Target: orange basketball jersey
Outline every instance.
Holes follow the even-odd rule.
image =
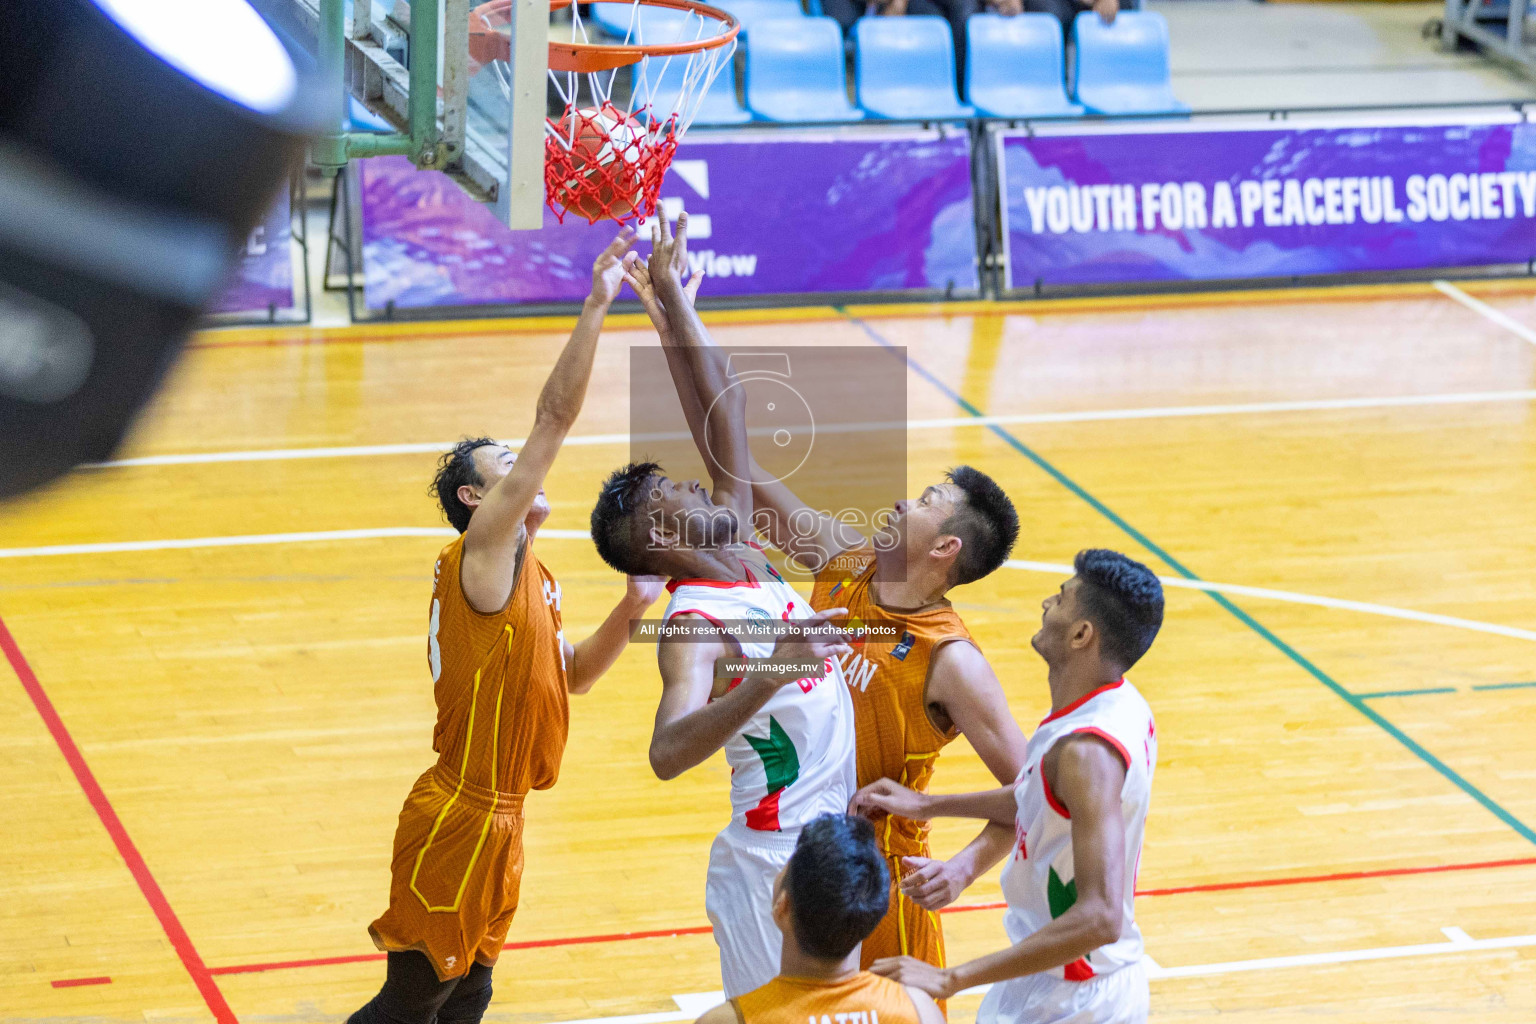
[[[843,982],[830,983],[812,979],[779,976],[763,986],[734,1000],[740,1024],[866,1024],[918,1024],[918,1012],[905,987],[897,982],[864,971]]]
[[[428,655],[438,712],[433,743],[439,762],[418,779],[402,809],[395,839],[389,909],[369,927],[377,947],[390,951],[417,949],[430,956],[440,980],[464,974],[472,962],[495,963],[517,905],[522,865],[522,803],[529,789],[546,789],[555,784],[567,736],[568,708],[558,583],[527,547],[509,601],[498,613],[477,613],[463,595],[460,579],[464,540],[461,536],[442,550],[437,563],[429,622]]]
[[[857,642],[841,662],[854,704],[857,753],[857,780],[860,787],[886,777],[918,791],[926,791],[940,750],[958,735],[957,731],[941,732],[928,717],[926,687],[933,654],[948,642],[975,642],[948,600],[912,614],[884,609],[876,604],[871,583],[875,572],[875,550],[868,544],[836,555],[816,577],[811,602],[813,609],[848,607],[850,625],[892,625],[900,632],[897,638]],[[863,965],[886,956],[913,955],[941,967],[944,962],[942,936],[936,916],[901,897],[897,888],[903,869],[901,856],[928,856],[928,825],[891,815],[876,821],[876,831],[892,875],[892,910],[863,945]]]

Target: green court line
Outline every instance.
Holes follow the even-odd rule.
[[[1210,598],[1326,687],[1529,842],[1536,844],[1536,832],[1469,781],[1368,705],[1363,698],[1349,691],[1302,654],[1220,592],[1204,591]],[[1000,425],[989,423],[986,428],[1016,452],[1027,459],[1186,579],[1198,581],[1200,577],[1059,469]],[[907,355],[906,363],[910,370],[944,394],[969,415],[983,419],[987,414]],[[837,311],[881,347],[893,353],[901,351],[863,320],[849,315],[845,307],[836,306]]]
[[[1459,691],[1454,687],[1438,687],[1434,688],[1415,689],[1361,693],[1353,694],[1361,700],[1369,699],[1416,696],[1421,695],[1454,693]]]
[[[1476,691],[1501,690],[1524,688],[1536,688],[1536,681],[1528,682],[1514,682],[1491,684],[1482,684],[1474,685],[1470,688]]]

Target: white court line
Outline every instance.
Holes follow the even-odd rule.
[[[457,531],[446,527],[393,527],[382,528],[157,540],[79,544],[0,549],[0,559],[165,550],[330,542],[403,537],[434,537],[453,538]],[[547,529],[539,530],[539,537],[564,540],[589,539],[590,535],[587,531]]]
[[[1189,406],[1152,407],[971,417],[967,416],[908,420],[904,422],[841,423],[820,428],[822,434],[836,434],[898,428],[912,430],[1216,416],[1317,411],[1327,411],[1506,402],[1528,402],[1536,399],[1536,390],[1512,390]],[[451,447],[451,442],[247,450],[144,456],[84,465],[84,469],[111,469],[137,467],[380,456],[407,454],[440,453]],[[594,446],[629,443],[631,437],[627,432],[568,436],[565,446]],[[690,436],[681,432],[638,436],[635,440],[687,440]],[[527,439],[521,438],[503,442],[510,448],[519,449]]]
[[[393,527],[364,529],[56,545],[0,549],[0,559],[103,554],[167,550],[232,547],[418,537],[452,538],[456,531],[446,527]],[[1376,604],[1263,588],[1185,579],[1181,577],[1159,577],[1165,586],[1337,609],[1419,622],[1536,642],[1536,631]],[[1003,566],[1011,569],[1069,576],[1074,572],[1071,565],[1023,560],[1008,560]],[[590,540],[589,531],[546,528],[539,530],[539,537],[551,540]]]
[[[1164,586],[1330,608],[1420,622],[1536,642],[1536,632],[1495,624],[1383,605],[1272,589],[1173,577],[1159,577]],[[1009,560],[1003,564],[1008,568],[1070,576],[1075,571],[1070,565],[1020,560]]]
[[[1443,280],[1437,280],[1432,283],[1438,291],[1496,324],[1510,331],[1531,344],[1536,345],[1536,330],[1517,321],[1501,311],[1474,297],[1450,282]]]
[[[1153,981],[1362,962],[1536,946],[1536,934],[1490,939],[1473,939],[1459,928],[1444,928],[1443,932],[1454,937],[1448,942],[1339,951],[1163,968],[1147,957],[1146,962],[1148,978]],[[679,1010],[559,1022],[563,1024],[669,1024],[673,1022],[694,1020],[705,1011],[724,1001],[723,991],[674,995]],[[963,991],[960,995],[983,994],[993,986],[983,985]]]

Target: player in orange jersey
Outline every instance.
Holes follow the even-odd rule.
[[[968,466],[959,466],[914,499],[897,502],[891,518],[877,537],[867,539],[833,516],[809,508],[782,482],[771,479],[754,464],[753,500],[760,513],[755,522],[801,568],[816,575],[811,605],[818,612],[846,606],[850,621],[894,626],[899,634],[894,641],[866,641],[840,660],[855,710],[858,785],[862,787],[883,778],[897,779],[916,790],[925,792],[941,749],[963,733],[1000,784],[1011,784],[1023,763],[1026,741],[1007,705],[999,681],[947,597],[951,588],[986,577],[1005,562],[1018,534],[1018,518],[1010,499],[990,477]],[[876,812],[877,833],[892,874],[891,911],[863,946],[865,966],[882,957],[911,955],[943,967],[945,960],[939,918],[917,901],[951,901],[985,869],[980,859],[992,849],[986,832],[948,861],[930,859],[927,824]],[[627,276],[669,351],[678,345],[643,261],[626,257]],[[705,404],[683,365],[668,354],[680,402],[702,453]]]
[[[781,971],[769,983],[704,1013],[697,1024],[814,1024],[942,1024],[944,1017],[929,995],[859,969],[859,945],[887,912],[889,877],[869,821],[850,815],[825,815],[804,826],[789,861],[775,882],[771,916],[782,933]]]
[[[630,626],[661,593],[661,582],[631,578],[624,598],[590,638],[572,645],[562,630],[560,585],[533,552],[534,539],[550,511],[542,484],[583,403],[603,319],[622,282],[621,260],[633,236],[626,228],[594,263],[592,294],[539,396],[534,424],[518,455],[488,438],[465,440],[443,457],[434,485],[445,515],[461,535],[441,551],[435,568],[427,651],[438,715],[432,743],[439,762],[419,778],[402,808],[394,844],[389,908],[369,929],[377,947],[388,952],[387,979],[378,995],[349,1019],[352,1024],[476,1024],[491,999],[491,976],[517,906],[522,868],[523,801],[529,789],[547,789],[556,782],[568,729],[567,693],[586,693],[629,643]]]

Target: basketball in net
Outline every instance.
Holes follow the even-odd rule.
[[[621,40],[588,25],[580,8],[567,0],[549,0],[552,12],[570,8],[570,25],[552,25],[549,47],[549,98],[560,113],[545,118],[545,191],[547,204],[561,223],[569,213],[589,221],[646,219],[655,213],[665,173],[706,92],[719,74],[730,73],[739,24],[733,15],[695,0],[629,0],[627,28]],[[508,97],[513,89],[509,34],[511,0],[490,0],[471,11],[469,44],[473,67],[490,69]]]
[[[643,208],[650,161],[646,127],[633,116],[606,102],[602,107],[572,108],[563,119],[569,123],[560,125],[559,140],[553,137],[546,140],[546,199],[557,212],[570,212],[595,223],[598,219],[624,220]]]

